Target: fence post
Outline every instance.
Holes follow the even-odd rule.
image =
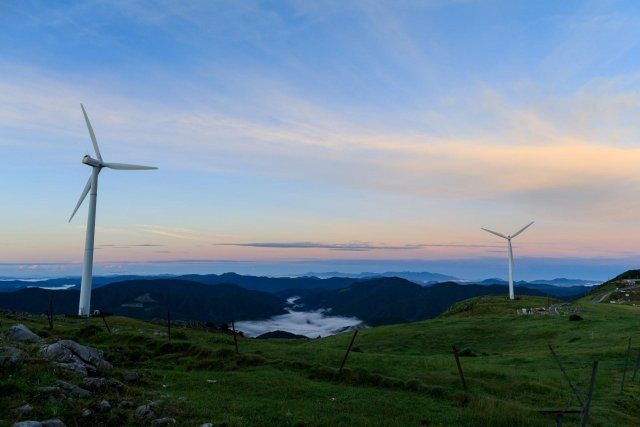
[[[457,349],[455,345],[452,345],[452,349],[456,364],[458,373],[464,390],[467,390],[467,385],[464,376],[461,364],[459,360],[458,350]]]
[[[233,317],[231,321],[232,326],[233,336],[234,338],[235,350],[238,355],[239,352],[237,340],[237,337],[234,320]]]
[[[54,329],[53,328],[53,307],[52,300],[50,300],[48,315],[48,318],[50,330]]]
[[[358,332],[358,331],[356,328],[353,335],[347,350],[343,359],[339,370],[339,374],[341,374],[345,365],[347,358],[354,342]]]
[[[571,389],[580,406],[585,406],[580,396],[578,390],[574,386],[571,381],[562,364],[550,343],[548,345],[554,359],[558,365],[564,377]]]
[[[109,334],[111,334],[111,331],[109,325],[108,326],[105,316],[101,309],[100,312],[102,319]]]
[[[621,381],[620,392],[621,396],[624,392],[624,385],[626,377],[627,369],[631,351],[631,337],[629,337],[628,342],[627,354],[626,355],[623,373],[622,379]]]
[[[583,411],[581,420],[580,427],[586,427],[588,420],[591,401],[593,391],[595,384],[595,380],[598,367],[598,361],[594,361],[593,364],[590,384],[587,396],[587,400],[584,407],[583,406]]]
[[[169,342],[171,342],[171,320],[170,311],[168,311],[167,314],[167,320],[168,338]]]
[[[639,350],[634,367],[632,378],[632,382],[635,381],[637,371],[640,364],[640,352]]]

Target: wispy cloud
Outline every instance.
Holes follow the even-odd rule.
[[[342,251],[363,251],[390,250],[394,251],[413,250],[428,247],[450,247],[479,248],[498,247],[493,245],[455,244],[417,244],[397,245],[375,244],[364,242],[340,243],[302,242],[261,242],[257,243],[219,243],[214,245],[219,246],[232,246],[281,249],[285,248],[290,249],[326,249]]]

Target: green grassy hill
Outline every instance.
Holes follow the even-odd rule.
[[[172,342],[160,334],[167,329],[161,325],[120,317],[108,318],[113,334],[107,333],[99,317],[86,321],[70,318],[56,321],[52,331],[44,318],[34,316],[19,320],[9,316],[0,316],[3,333],[11,324],[22,322],[49,341],[64,337],[102,349],[115,368],[109,375],[117,378],[124,371],[135,370],[142,376],[142,382],[106,392],[104,397],[113,402],[127,398],[139,405],[162,399],[162,414],[175,417],[178,425],[192,426],[207,422],[222,426],[372,426],[455,426],[550,426],[555,416],[536,412],[544,408],[576,407],[570,391],[547,347],[551,343],[564,364],[572,381],[585,391],[593,360],[600,361],[589,426],[640,426],[640,373],[635,382],[627,381],[624,396],[619,393],[628,337],[634,337],[629,379],[640,345],[637,323],[640,307],[590,303],[588,298],[561,308],[559,317],[546,314],[517,316],[515,309],[547,306],[548,298],[527,297],[511,302],[499,297],[479,297],[459,303],[435,320],[360,330],[342,376],[337,372],[352,335],[347,333],[316,340],[260,340],[239,338],[240,355],[235,353],[232,335],[217,332],[172,328]],[[35,387],[51,385],[57,378],[80,384],[82,380],[34,358],[17,369],[3,371],[0,380],[0,425],[10,425],[18,419],[61,418],[68,425],[151,425],[132,416],[132,409],[115,408],[104,414],[97,409],[98,396],[55,404],[34,392]],[[458,347],[469,390],[462,391],[451,350],[452,343]],[[12,409],[29,402],[35,409],[30,417],[12,415]],[[565,425],[578,425],[579,415],[565,415]],[[93,409],[93,415],[83,420],[80,415],[83,408]],[[569,314],[579,314],[583,321],[569,321]]]

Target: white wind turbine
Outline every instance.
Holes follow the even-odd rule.
[[[86,233],[84,258],[78,314],[80,316],[89,316],[90,312],[90,305],[93,259],[95,228],[98,176],[102,168],[107,168],[121,170],[143,170],[158,169],[154,167],[117,163],[109,163],[103,162],[94,132],[86,112],[81,103],[82,110],[97,158],[96,160],[88,155],[83,156],[82,163],[92,167],[92,173],[88,180],[77,204],[68,222],[70,222],[90,191],[90,200]]]
[[[510,236],[505,236],[504,234],[490,230],[485,228],[480,228],[483,230],[505,239],[507,240],[508,244],[509,272],[509,299],[514,300],[515,298],[514,294],[513,277],[513,254],[511,240],[520,234],[524,231],[536,221],[531,222],[517,232]]]

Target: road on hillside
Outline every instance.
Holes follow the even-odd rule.
[[[550,306],[549,311],[550,315],[555,316],[559,316],[560,314],[558,310],[559,307],[565,305],[567,305],[567,303],[558,303]]]
[[[600,303],[610,296],[612,293],[617,291],[618,290],[625,290],[636,289],[640,288],[640,284],[635,286],[627,287],[615,289],[610,291],[604,292],[595,296],[591,299],[590,303],[595,304]]]

